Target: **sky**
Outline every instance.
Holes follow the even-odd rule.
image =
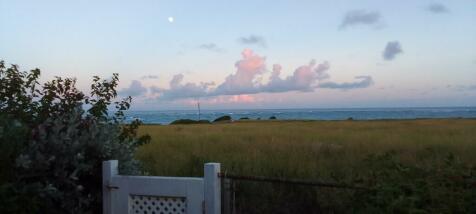
[[[109,78],[114,72],[120,75],[119,96],[133,96],[133,110],[158,110],[193,109],[199,101],[203,109],[298,108],[410,107],[476,106],[476,0],[431,1],[331,0],[255,0],[227,1],[197,0],[191,1],[173,0],[169,1],[151,0],[124,1],[116,0],[89,1],[85,0],[0,0],[0,59],[9,64],[18,64],[22,70],[41,68],[43,82],[57,76],[77,78],[79,89],[88,91],[93,75]]]

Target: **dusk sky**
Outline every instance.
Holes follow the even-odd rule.
[[[476,106],[476,0],[426,1],[403,0],[399,1],[368,0],[364,1],[311,0],[227,1],[179,1],[140,0],[134,1],[0,0],[0,58],[7,63],[20,65],[22,70],[41,68],[43,81],[59,76],[77,78],[79,87],[87,92],[93,75],[109,78],[112,73],[119,73],[121,82],[119,88],[120,96],[132,95],[135,110],[193,109],[198,99],[204,109],[281,108],[322,108]]]

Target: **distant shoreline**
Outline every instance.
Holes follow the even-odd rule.
[[[283,122],[281,123],[296,122],[390,122],[413,121],[422,121],[426,120],[430,121],[432,120],[436,121],[457,120],[476,120],[476,118],[460,118],[456,117],[454,118],[426,118],[392,119],[363,119],[359,120],[355,119],[351,120],[317,120],[319,119],[312,120],[308,120],[288,119],[284,120],[278,119],[271,120],[267,119],[263,120],[255,120],[251,119],[247,120],[234,120],[230,122],[218,122],[207,124],[198,124],[200,123],[192,124],[172,124],[150,123],[145,123],[141,126],[169,126],[192,125],[220,125],[236,123],[278,123]]]
[[[209,109],[205,108],[201,109],[201,111],[280,111],[285,110],[283,111],[294,110],[352,110],[378,110],[378,109],[382,110],[386,109],[390,110],[395,109],[439,109],[456,108],[454,109],[463,108],[476,108],[476,106],[431,106],[427,107],[334,107],[336,108],[330,107],[314,107],[292,108],[216,108],[218,109],[210,108]],[[130,110],[136,112],[175,112],[186,111],[197,112],[197,108],[192,108],[188,109],[170,109],[148,110]]]
[[[476,118],[476,107],[441,107],[435,108],[364,108],[342,109],[284,109],[250,110],[201,110],[200,114],[196,111],[187,110],[165,111],[132,111],[126,112],[126,119],[130,121],[134,119],[138,119],[148,124],[168,124],[178,120],[193,120],[212,121],[219,117],[228,116],[235,121],[241,118],[246,118],[250,120],[266,120],[272,118],[279,120],[302,120],[300,121],[312,120],[339,121],[351,118],[354,120],[382,120],[415,119],[458,118]]]

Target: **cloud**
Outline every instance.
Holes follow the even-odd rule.
[[[381,21],[381,17],[380,13],[373,11],[357,10],[353,10],[347,12],[340,26],[341,29],[346,28],[350,26],[363,25],[371,25],[369,26],[379,27],[381,24],[380,19]]]
[[[206,102],[204,103],[211,104],[220,104],[239,103],[254,103],[258,101],[254,96],[245,94],[241,94],[243,95],[222,96],[214,97],[204,101]]]
[[[448,13],[449,11],[449,10],[445,5],[438,3],[432,3],[428,5],[426,9],[427,9],[427,11],[437,14]]]
[[[241,43],[247,45],[257,45],[262,47],[266,47],[266,42],[264,38],[260,36],[255,35],[251,35],[247,37],[241,37],[237,40]]]
[[[394,59],[397,55],[403,53],[402,47],[398,41],[390,41],[392,42],[388,42],[382,54],[382,56],[385,60],[390,61]]]
[[[141,79],[145,80],[146,79],[158,79],[158,76],[156,75],[144,75],[146,76],[142,76]]]
[[[371,76],[357,76],[355,77],[356,81],[352,82],[339,83],[331,82],[326,82],[320,83],[318,87],[320,88],[337,89],[341,89],[345,90],[361,88],[366,88],[374,84],[373,79]]]
[[[447,88],[452,89],[458,91],[474,91],[472,90],[476,91],[476,84],[472,85],[448,85],[446,86]]]
[[[213,88],[214,83],[182,83],[184,76],[181,74],[175,75],[170,82],[168,89],[152,87],[151,92],[158,95],[161,100],[172,100],[176,99],[205,97],[209,99],[217,99],[223,95],[238,96],[233,99],[242,101],[247,100],[251,102],[251,97],[241,96],[260,93],[275,93],[295,91],[308,92],[314,91],[318,88],[338,89],[342,89],[346,90],[369,87],[373,84],[373,80],[371,76],[357,76],[353,82],[336,83],[329,80],[330,76],[328,72],[330,68],[330,63],[326,61],[319,63],[312,59],[308,64],[300,66],[294,70],[292,74],[285,77],[281,77],[282,66],[278,64],[274,64],[268,81],[263,84],[262,79],[263,75],[268,71],[266,67],[266,58],[256,54],[250,49],[244,49],[242,53],[242,59],[235,62],[236,71],[226,77],[222,83]]]
[[[223,49],[219,47],[214,43],[208,43],[206,44],[202,44],[198,46],[198,49],[206,50],[219,53],[224,52],[224,49]]]
[[[309,64],[301,66],[294,71],[293,75],[289,76],[283,79],[279,77],[282,69],[281,65],[277,64],[273,65],[273,71],[270,77],[268,84],[262,86],[262,92],[276,92],[299,91],[307,92],[315,90],[314,89],[317,81],[329,78],[329,76],[326,72],[330,67],[327,61],[317,65],[315,60],[311,60]]]
[[[194,98],[203,97],[208,95],[208,91],[210,86],[215,84],[211,82],[209,83],[203,83],[198,84],[192,83],[182,83],[184,76],[183,74],[176,74],[172,79],[169,84],[169,89],[163,89],[155,87],[151,87],[152,93],[156,93],[160,94],[160,99],[169,100],[185,98]]]
[[[257,76],[265,71],[265,58],[257,55],[250,49],[244,49],[242,53],[243,59],[236,62],[235,66],[237,69],[235,73],[228,76],[223,83],[219,85],[213,93],[217,95],[230,95],[245,94],[258,93],[258,83],[254,80]]]
[[[119,95],[120,94],[127,96],[139,96],[144,94],[147,92],[147,88],[143,86],[141,82],[137,80],[132,80],[132,81],[129,87],[127,88],[125,88],[119,91]]]

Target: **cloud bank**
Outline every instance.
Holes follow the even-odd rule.
[[[256,35],[251,35],[247,37],[241,37],[237,40],[242,44],[249,45],[257,45],[262,47],[266,47],[266,42],[264,38],[260,36]]]
[[[214,43],[208,43],[206,44],[202,44],[197,47],[199,49],[206,50],[219,53],[224,52],[224,49],[220,48],[219,46]]]
[[[394,60],[396,56],[402,53],[403,53],[403,51],[401,45],[398,41],[390,41],[392,42],[388,42],[385,47],[382,54],[383,59],[389,61]]]
[[[347,12],[340,26],[341,30],[342,29],[352,26],[363,25],[378,27],[381,23],[381,17],[380,13],[373,11],[357,10],[353,10],[348,12]]]
[[[143,94],[147,92],[147,88],[143,86],[141,82],[137,80],[133,80],[130,85],[130,86],[126,88],[119,91],[118,93],[125,96],[138,96]]]
[[[438,3],[430,3],[432,4],[428,5],[426,9],[430,12],[437,14],[448,13],[449,11],[449,10],[445,5]]]
[[[245,49],[242,53],[242,59],[235,62],[236,71],[226,77],[224,81],[215,87],[213,82],[189,83],[183,83],[184,75],[182,74],[175,75],[169,84],[169,89],[151,87],[151,92],[161,100],[171,100],[188,98],[211,97],[215,97],[225,95],[237,96],[261,93],[277,93],[295,91],[308,92],[312,92],[319,88],[336,89],[346,90],[369,87],[373,84],[373,80],[371,76],[357,76],[354,81],[350,82],[338,83],[330,81],[330,76],[328,72],[330,68],[330,63],[326,61],[319,63],[312,59],[307,65],[303,65],[295,69],[293,73],[285,77],[281,77],[282,66],[278,64],[274,64],[270,75],[268,81],[264,83],[261,81],[265,73],[269,72],[266,67],[266,58],[256,54],[250,49]]]
[[[476,91],[476,84],[472,84],[474,85],[447,85],[447,88],[452,89],[458,91]]]
[[[371,76],[357,76],[355,77],[356,81],[352,82],[337,83],[331,82],[325,82],[319,85],[320,88],[339,89],[345,90],[361,88],[365,88],[373,84],[373,80]]]
[[[141,79],[145,80],[146,79],[158,79],[158,76],[156,75],[144,75],[146,76],[142,76]]]
[[[194,83],[182,83],[184,76],[183,74],[176,74],[172,79],[169,84],[169,89],[164,89],[156,87],[151,87],[151,92],[155,94],[159,94],[160,99],[166,100],[170,100],[186,98],[196,98],[201,97],[208,96],[209,87],[214,85],[214,82],[205,83],[203,82],[198,84]]]

